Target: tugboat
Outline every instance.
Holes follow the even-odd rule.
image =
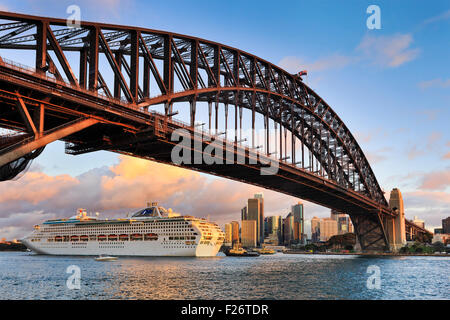
[[[275,250],[266,248],[266,247],[261,248],[263,249],[258,249],[257,252],[263,255],[270,255],[275,254]]]
[[[228,256],[247,257],[256,257],[260,255],[258,252],[252,251],[248,251],[242,248],[243,247],[239,244],[234,244],[233,247],[225,251],[225,254]]]

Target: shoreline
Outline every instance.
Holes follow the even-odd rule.
[[[287,252],[283,252],[283,254],[295,254],[316,255],[348,255],[369,256],[421,256],[442,257],[450,257],[450,254],[422,254],[418,253],[414,254],[394,253],[384,253],[386,252],[380,253],[362,253],[364,252],[356,253],[357,252],[352,253],[332,252],[314,252],[294,251],[285,251]]]

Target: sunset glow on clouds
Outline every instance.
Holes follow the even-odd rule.
[[[213,178],[197,172],[155,162],[119,155],[119,163],[113,166],[93,169],[76,177],[66,175],[50,176],[42,172],[30,171],[18,180],[0,183],[0,237],[21,237],[31,230],[33,225],[50,218],[67,217],[74,215],[77,208],[84,208],[91,212],[100,212],[101,216],[122,217],[143,207],[149,202],[157,201],[160,205],[173,208],[177,212],[203,217],[210,216],[211,220],[222,224],[231,220],[240,220],[240,209],[246,205],[247,198],[252,197],[254,193],[262,191],[267,199],[266,214],[286,214],[289,207],[297,202],[295,198],[241,183],[219,178]]]
[[[32,170],[16,181],[4,182],[0,184],[0,237],[19,238],[31,231],[33,225],[40,223],[44,220],[72,216],[78,208],[84,208],[90,212],[99,212],[104,217],[123,217],[154,201],[177,212],[202,217],[209,217],[221,225],[232,220],[240,220],[240,209],[246,205],[246,201],[256,193],[263,192],[265,200],[265,215],[286,215],[291,205],[297,203],[300,199],[242,183],[210,176],[181,168],[126,156],[119,156],[119,163],[110,167],[96,168],[75,177],[68,175],[51,176],[39,171]],[[414,213],[423,215],[423,206],[432,206],[435,212],[441,214],[450,208],[450,193],[444,188],[448,183],[448,176],[438,173],[422,176],[422,190],[403,193],[410,219]],[[310,219],[314,216],[328,216],[330,210],[304,201],[306,218]],[[440,215],[428,213],[426,218],[428,222],[439,224]]]

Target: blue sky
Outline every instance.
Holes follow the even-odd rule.
[[[418,214],[430,226],[440,226],[440,220],[450,215],[450,132],[448,123],[450,118],[450,3],[446,1],[222,1],[141,1],[136,0],[62,1],[2,1],[0,7],[6,10],[37,15],[67,18],[66,8],[73,3],[80,6],[83,20],[132,25],[192,35],[226,44],[249,52],[278,65],[291,72],[308,69],[306,81],[338,114],[355,136],[370,162],[379,182],[386,191],[398,186],[404,194],[407,218]],[[75,177],[92,170],[106,170],[122,161],[114,154],[103,152],[74,157],[65,155],[62,143],[53,143],[34,163],[33,168],[53,177],[66,174]],[[381,30],[369,30],[366,25],[368,5],[379,5],[381,12]],[[313,215],[326,216],[329,212],[311,205],[309,219]],[[286,213],[292,203],[286,203],[284,211],[273,205],[273,213]],[[32,210],[44,210],[37,205]],[[269,209],[271,198],[267,198]]]

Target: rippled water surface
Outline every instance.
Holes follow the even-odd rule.
[[[90,257],[65,257],[36,255],[25,252],[0,252],[0,285],[1,299],[450,299],[450,257],[374,257],[327,255],[296,255],[279,253],[275,255],[252,258],[219,256],[212,258],[144,258],[122,257],[113,262],[99,262]],[[70,275],[66,271],[69,265],[77,265],[81,271],[81,289],[69,290],[65,284]],[[367,289],[367,280],[371,274],[366,271],[371,264],[379,267],[381,278],[381,289]]]

